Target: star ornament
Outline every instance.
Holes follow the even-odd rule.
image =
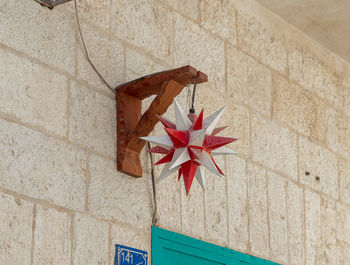
[[[236,154],[236,152],[226,147],[227,144],[238,140],[234,138],[215,136],[227,127],[215,128],[224,110],[225,106],[203,120],[203,109],[198,117],[194,114],[190,114],[186,115],[176,100],[174,100],[175,116],[176,122],[175,124],[162,117],[158,116],[165,129],[166,135],[158,136],[141,137],[140,138],[156,145],[148,151],[165,155],[154,165],[166,164],[165,165],[157,181],[158,183],[178,170],[178,180],[183,176],[187,196],[195,177],[203,189],[205,189],[205,168],[219,176],[224,175],[216,163],[213,157],[219,155]]]

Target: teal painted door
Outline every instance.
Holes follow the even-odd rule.
[[[278,264],[269,261],[260,259],[255,257],[205,242],[169,231],[155,227],[152,227],[152,264],[155,265],[228,265],[276,265]]]

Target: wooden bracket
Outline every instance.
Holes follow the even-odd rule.
[[[147,136],[153,130],[158,121],[157,115],[161,115],[165,113],[167,109],[172,103],[175,96],[177,96],[188,83],[193,83],[195,75],[197,83],[207,82],[208,78],[207,75],[188,65],[183,67],[149,75],[118,86],[116,99],[117,101],[117,170],[135,177],[142,177],[142,168],[140,158],[140,153],[146,142],[138,137]],[[153,95],[157,95],[145,113],[141,117],[142,100]]]

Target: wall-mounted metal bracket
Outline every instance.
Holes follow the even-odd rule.
[[[146,142],[138,137],[147,136],[153,130],[158,121],[157,115],[164,114],[173,101],[174,97],[178,95],[186,85],[193,82],[195,75],[198,84],[209,81],[207,75],[188,65],[183,67],[149,75],[121,85],[117,87],[117,170],[135,177],[142,177],[142,168],[140,158],[140,153]],[[142,100],[153,95],[157,95],[149,107],[141,117]]]
[[[73,1],[71,0],[33,0],[39,3],[43,6],[45,6],[51,9],[58,5],[68,2]]]

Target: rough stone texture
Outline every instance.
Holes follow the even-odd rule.
[[[271,88],[272,84],[271,79],[271,72],[253,59],[245,54],[237,50],[232,46],[227,46],[227,93],[235,102],[239,102],[245,104],[254,109],[266,115],[270,115],[271,95]]]
[[[161,182],[157,187],[157,200],[159,219],[161,227],[172,230],[172,231],[181,232],[181,204],[180,193],[181,185],[184,185],[182,180],[178,182],[178,174],[176,173],[170,176],[165,180]],[[157,171],[156,176],[159,176],[161,171],[162,167]],[[156,160],[157,162],[160,158]]]
[[[229,247],[236,250],[247,251],[249,238],[248,225],[248,208],[247,210],[248,202],[247,184],[246,167],[246,161],[236,156],[227,156],[226,160],[227,166],[227,179],[228,219],[229,241]]]
[[[126,50],[126,67],[125,72],[126,78],[125,82],[130,81],[143,76],[162,71],[166,70],[171,68],[162,65],[152,60],[138,52],[132,49],[128,48]]]
[[[350,162],[349,162],[342,160],[340,161],[339,162],[339,170],[340,190],[340,196],[343,201],[347,203],[350,203]]]
[[[350,87],[343,87],[344,91],[344,108],[345,112],[349,117],[350,115]]]
[[[182,221],[182,233],[196,238],[204,239],[205,234],[204,213],[204,204],[203,193],[202,189],[198,183],[194,181],[191,187],[191,190],[188,196],[186,196],[186,191],[182,182],[181,189],[181,199]]]
[[[113,100],[108,97],[93,91],[75,82],[70,82],[70,88],[71,106],[70,110],[69,131],[69,139],[78,144],[85,146],[110,157],[116,157],[116,123],[115,100]]]
[[[146,50],[156,57],[166,60],[171,58],[172,50],[172,36],[171,32],[172,24],[172,15],[164,6],[159,4],[155,1],[147,0],[137,1],[139,0],[112,0],[111,17],[111,32],[119,38],[127,41],[136,46]]]
[[[337,252],[338,260],[338,265],[347,265],[350,259],[350,253],[349,248],[350,250],[350,244],[345,243],[347,242],[339,241],[337,245],[338,253]]]
[[[224,176],[220,177],[206,170],[205,174],[206,178],[206,187],[204,195],[206,224],[205,223],[206,240],[209,241],[218,243],[222,245],[227,243],[227,207],[226,192],[222,192],[227,190],[226,187],[226,176]],[[215,156],[215,161],[219,167],[223,172],[226,175],[225,164],[225,156]]]
[[[32,234],[33,204],[29,202],[15,198],[6,194],[0,193],[0,264],[26,264],[29,260],[30,262],[31,254]]]
[[[96,264],[103,265],[108,265],[108,250],[109,246],[108,239],[108,232],[109,228],[107,223],[96,220],[88,216],[80,214],[77,214],[74,218],[74,230],[73,253],[74,265]]]
[[[274,77],[273,102],[273,118],[276,119],[297,130],[301,133],[316,141],[324,142],[326,133],[325,110],[324,103],[312,95],[295,84],[289,83],[286,79],[278,77]]]
[[[330,149],[344,157],[350,160],[350,118],[338,112],[331,108],[327,108],[326,111],[327,129],[326,142]]]
[[[248,187],[248,200],[249,212],[250,244],[252,252],[259,255],[264,256],[269,256],[268,238],[267,201],[267,195],[266,170],[253,164],[248,163],[247,167]]]
[[[340,106],[342,102],[342,95],[341,90],[337,83],[337,79],[335,75],[331,73],[329,69],[314,58],[311,54],[305,53],[296,50],[289,53],[289,68],[290,78],[294,80],[304,87],[322,98],[335,105]]]
[[[84,23],[81,23],[81,27],[82,33],[90,59],[103,77],[112,88],[123,83],[124,63],[124,46],[119,41],[109,38],[107,34],[103,33]],[[77,46],[77,78],[85,81],[90,85],[110,94],[113,95],[106,85],[101,80],[88,62],[80,39]]]
[[[304,264],[305,256],[305,248],[304,233],[305,235],[304,226],[304,205],[303,190],[295,184],[288,182],[287,195],[287,206],[288,228],[288,237],[289,255],[289,259],[290,265],[297,265]]]
[[[224,43],[221,39],[209,34],[192,21],[183,17],[178,15],[174,16],[175,22],[174,28],[175,32],[174,39],[174,62],[176,66],[181,66],[189,64],[210,76],[207,85],[222,92],[226,91],[224,79],[225,67]]]
[[[305,230],[306,244],[306,265],[317,264],[322,264],[322,248],[321,225],[321,209],[320,203],[321,203],[319,195],[313,192],[306,190],[305,193],[305,226],[306,232]]]
[[[265,64],[282,73],[286,73],[287,61],[287,54],[285,48],[280,39],[278,35],[274,34],[271,30],[265,27],[255,18],[251,16],[238,11],[237,21],[238,41],[238,46],[243,50],[257,58]]]
[[[237,105],[232,105],[226,104],[227,108],[226,108],[224,113],[221,118],[220,126],[228,126],[228,128],[223,131],[220,135],[224,136],[237,138],[238,140],[226,146],[234,150],[240,154],[248,157],[250,154],[250,141],[249,137],[250,133],[250,128],[249,124],[250,116],[249,111],[247,108]],[[220,105],[215,105],[216,107],[220,107]]]
[[[110,245],[111,251],[111,264],[115,264],[116,246],[114,245],[119,244],[129,246],[146,251],[148,252],[149,256],[148,261],[151,265],[151,234],[149,229],[145,232],[132,229],[129,227],[125,227],[121,225],[116,224],[112,224],[111,227],[111,247]]]
[[[160,0],[166,3],[173,8],[187,16],[195,20],[198,20],[199,18],[200,3],[199,5],[200,0]]]
[[[95,25],[100,27],[105,30],[109,30],[110,16],[110,5],[111,1],[109,0],[77,0],[77,5],[79,17],[83,19],[87,20]],[[75,12],[74,4],[74,0],[61,7],[69,8],[72,12]]]
[[[318,190],[335,198],[338,198],[338,170],[337,159],[335,155],[329,151],[315,144],[309,142],[306,138],[300,137],[299,140],[299,172],[300,182],[309,186],[310,188]]]
[[[188,198],[182,181],[178,182],[175,174],[158,185],[157,201],[160,227],[288,265],[329,264],[348,265],[350,258],[350,187],[350,134],[350,65],[252,1],[230,0],[213,1],[207,0],[112,0],[78,0],[82,30],[91,59],[101,73],[112,86],[149,74],[190,64],[209,75],[209,82],[198,85],[195,100],[196,114],[204,107],[206,117],[226,104],[226,109],[217,126],[230,126],[220,135],[240,138],[228,146],[240,153],[235,156],[218,157],[219,164],[226,169],[226,178],[219,178],[208,173],[205,194],[195,180]],[[0,195],[0,264],[112,264],[115,256],[115,244],[119,243],[146,250],[151,254],[152,189],[149,157],[145,149],[140,152],[144,178],[136,179],[117,172],[115,163],[116,147],[115,101],[113,93],[101,82],[84,57],[76,25],[72,2],[60,6],[51,11],[32,1],[0,1],[0,190],[8,195]],[[184,90],[176,99],[188,111],[193,86]],[[156,135],[165,134],[159,123],[151,134]],[[174,121],[174,112],[171,106],[164,116]],[[154,95],[143,102],[143,112],[147,109]],[[157,177],[162,168],[155,168]]]
[[[350,19],[348,11],[350,8],[350,2],[346,1],[338,2],[335,6],[333,1],[323,0],[295,1],[283,0],[279,1],[271,0],[256,0],[265,7],[276,13],[271,15],[279,16],[289,23],[291,23],[290,28],[296,27],[304,32],[314,40],[314,46],[323,46],[323,50],[330,49],[329,53],[334,52],[333,57],[339,56],[346,62],[350,62],[350,56],[348,43],[350,42],[350,29],[348,26],[350,23]],[[300,37],[297,41],[301,42]]]
[[[293,179],[297,179],[297,137],[289,130],[280,126],[274,122],[266,119],[259,115],[253,115],[251,120],[252,132],[252,159],[262,163],[270,168],[277,170],[283,174]]]
[[[76,210],[82,210],[84,206],[85,176],[86,168],[86,160],[85,153],[65,143],[46,136],[40,133],[0,119],[0,144],[1,142],[0,155],[0,185],[4,188],[32,197],[46,200],[61,206]]]
[[[336,208],[336,204],[334,200],[324,198],[321,202],[321,220],[322,230],[321,228],[322,234],[322,264],[337,264],[337,229]]]
[[[74,22],[72,16],[64,13],[58,10],[51,11],[47,8],[43,8],[37,3],[33,1],[21,0],[17,1],[5,0],[0,0],[1,9],[0,16],[1,25],[0,26],[0,43],[17,50],[48,64],[70,73],[73,74],[75,67],[75,41]]]
[[[71,256],[70,240],[72,235],[70,233],[71,219],[68,214],[51,209],[47,209],[41,206],[37,205],[37,212],[35,222],[34,246],[33,265],[56,265],[54,264],[70,265],[70,254]]]
[[[337,203],[336,207],[337,215],[337,239],[345,242],[349,244],[350,244],[350,209],[349,211],[350,207],[340,203]]]
[[[236,26],[235,28],[236,20],[236,10],[232,2],[228,0],[216,1],[205,0],[201,2],[201,25],[212,32],[217,34],[223,38],[229,40],[232,44],[236,44]]]
[[[32,62],[1,49],[0,50],[0,78],[2,81],[0,92],[0,111],[13,116],[24,122],[43,128],[50,132],[61,136],[65,136],[67,132],[67,81],[65,77]]]
[[[287,223],[286,196],[287,182],[281,177],[273,173],[268,172],[268,177],[268,206],[270,233],[270,256],[275,260],[279,261],[283,264],[287,264],[288,260],[288,246]]]
[[[89,171],[90,169],[91,178],[88,191],[88,202],[89,210],[95,214],[103,217],[116,220],[122,222],[127,223],[139,228],[150,224],[151,218],[151,191],[147,181],[151,178],[145,176],[142,178],[136,178],[128,176],[116,171],[116,163],[112,161],[108,161],[98,156],[94,155],[90,157]],[[145,168],[143,169],[147,172]]]

